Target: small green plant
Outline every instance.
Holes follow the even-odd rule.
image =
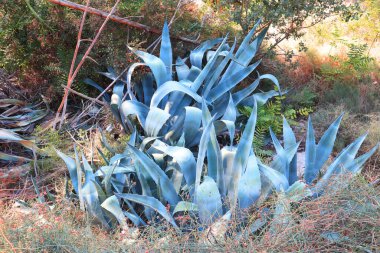
[[[295,120],[300,117],[307,117],[314,110],[310,107],[303,107],[296,109],[289,108],[284,106],[283,102],[286,98],[286,94],[281,96],[276,96],[271,100],[269,100],[266,104],[258,106],[258,117],[255,134],[253,142],[255,154],[262,158],[273,155],[273,151],[264,148],[269,141],[269,129],[271,128],[275,134],[280,134],[282,130],[283,117],[289,120],[291,124],[295,124]],[[243,116],[248,118],[252,112],[252,108],[247,106],[239,107],[239,111]]]

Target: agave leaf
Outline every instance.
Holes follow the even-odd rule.
[[[218,80],[219,80],[221,74],[227,65],[230,61],[233,56],[234,51],[236,46],[237,41],[235,39],[234,43],[231,49],[224,59],[218,64],[215,70],[210,79],[205,84],[205,86],[203,90],[202,91],[202,96],[204,97],[208,97],[210,91]]]
[[[208,61],[206,65],[194,81],[191,87],[193,91],[197,92],[203,83],[203,82],[209,74],[213,67],[215,62],[218,57],[219,53],[222,51],[224,43],[225,45],[227,38],[228,37],[225,37],[216,51],[215,55],[213,56],[211,60]]]
[[[238,189],[238,202],[240,208],[247,208],[251,206],[260,197],[261,191],[261,184],[260,173],[256,158],[254,155],[249,156],[245,172],[243,174],[239,182]]]
[[[244,68],[238,72],[226,78],[222,81],[217,84],[210,92],[207,98],[211,101],[214,101],[219,98],[228,91],[234,88],[237,84],[243,80],[260,64],[261,60],[260,60],[246,68]]]
[[[12,162],[16,162],[23,163],[32,161],[33,160],[25,157],[24,157],[13,155],[7,154],[3,152],[0,152],[0,160],[4,160]]]
[[[261,76],[260,77],[261,81],[263,79],[268,79],[272,81],[275,85],[277,88],[277,90],[280,96],[281,96],[281,90],[279,82],[276,77],[270,74],[265,74]]]
[[[172,92],[181,92],[186,94],[190,96],[199,103],[202,101],[202,98],[196,93],[189,88],[182,84],[184,81],[179,82],[173,81],[168,81],[158,88],[156,92],[153,94],[150,106],[151,108],[155,107],[159,106],[158,105],[165,96]]]
[[[0,108],[2,108],[7,107],[11,105],[22,106],[26,104],[25,102],[17,99],[12,99],[8,98],[6,99],[0,99]]]
[[[359,172],[364,164],[378,149],[379,148],[379,144],[376,144],[371,150],[364,154],[360,156],[346,165],[346,169],[352,173],[355,174]]]
[[[256,123],[257,117],[257,105],[255,105],[250,116],[248,120],[244,131],[240,139],[234,159],[233,165],[232,179],[230,184],[228,187],[228,193],[231,204],[232,211],[236,206],[238,194],[238,184],[240,180],[243,170],[247,165],[248,159],[252,146]]]
[[[272,90],[271,91],[265,92],[256,93],[243,99],[239,104],[243,106],[247,106],[252,107],[254,103],[254,101],[256,101],[258,105],[263,105],[271,98],[279,95],[278,91]],[[282,94],[283,94],[287,93],[283,91]]]
[[[194,212],[192,213],[198,212],[198,207],[195,203],[184,201],[180,201],[176,206],[173,212],[173,215],[179,212]]]
[[[234,121],[226,120],[218,120],[220,121],[215,121],[216,134],[217,136],[223,132],[223,131],[227,130],[229,134],[230,142],[230,146],[234,145],[233,144],[234,137],[235,133],[235,125]]]
[[[164,197],[170,204],[170,205],[174,206],[179,202],[179,198],[175,190],[173,185],[167,176],[164,172],[154,161],[147,157],[144,153],[132,146],[129,146],[129,148],[136,158],[139,163],[140,163],[142,168],[147,172],[159,187]]]
[[[95,88],[101,92],[105,91],[103,90],[105,89],[98,84],[92,80],[88,78],[87,78],[83,80],[83,82]],[[111,102],[111,98],[107,92],[106,91],[103,95],[104,100],[109,103]]]
[[[343,115],[342,113],[329,127],[323,135],[320,140],[317,146],[316,147],[316,158],[314,166],[315,166],[313,171],[319,171],[328,159],[333,149],[340,123],[342,119]]]
[[[174,159],[173,161],[177,163],[179,165],[180,169],[184,176],[187,184],[190,186],[194,184],[195,182],[195,176],[194,169],[196,166],[196,162],[192,152],[189,149],[181,147],[171,146],[162,145],[158,145],[154,147],[161,151],[170,156]]]
[[[159,108],[155,107],[154,107],[150,109],[148,114],[146,118],[146,121],[144,127],[145,132],[146,130],[147,136],[157,137],[161,129],[169,118],[170,118],[170,114]]]
[[[193,107],[187,106],[189,107],[185,107],[185,117],[183,127],[183,131],[186,145],[189,145],[196,137],[199,133],[202,117],[202,112],[199,108]]]
[[[204,55],[206,51],[212,48],[217,44],[222,42],[224,40],[221,38],[216,38],[218,39],[208,40],[206,41],[199,46],[190,53],[190,60],[191,64],[195,66],[200,69],[202,68],[202,62]]]
[[[172,63],[173,59],[172,50],[169,32],[169,28],[167,23],[165,20],[164,26],[162,31],[162,35],[160,53],[160,58],[165,65],[166,66],[167,74],[167,80],[171,80],[172,76]]]
[[[79,192],[78,187],[78,181],[77,168],[75,160],[68,156],[58,150],[55,149],[55,150],[57,154],[65,163],[69,171],[71,181],[75,191],[77,193]]]
[[[199,217],[202,224],[209,225],[215,220],[223,214],[221,196],[219,192],[218,187],[215,181],[211,177],[205,176],[203,181],[196,192],[196,203],[198,207],[199,213]]]
[[[190,71],[189,67],[185,64],[186,59],[181,59],[179,56],[176,61],[176,70],[177,76],[179,81],[184,80],[188,77]]]
[[[8,142],[14,142],[18,143],[27,148],[34,150],[39,150],[38,148],[33,141],[24,139],[17,134],[9,130],[0,128],[0,143],[1,141]]]
[[[239,104],[243,99],[247,97],[256,89],[259,84],[261,79],[259,78],[257,78],[254,82],[245,88],[233,94],[232,96],[235,106]]]
[[[307,135],[306,140],[305,163],[305,167],[304,178],[307,184],[311,184],[318,174],[319,170],[315,165],[316,159],[316,149],[315,136],[311,118],[309,115],[308,122]]]
[[[169,81],[167,73],[167,71],[165,63],[159,58],[151,54],[138,50],[133,49],[129,47],[128,47],[131,51],[139,57],[148,65],[152,72],[155,78],[157,86],[159,87],[160,86],[167,81]]]
[[[207,145],[207,153],[208,169],[207,171],[209,176],[217,182],[219,190],[224,197],[225,195],[225,188],[224,177],[220,147],[216,137],[215,128],[213,124],[212,124],[209,135],[209,141]],[[213,120],[204,100],[202,106],[202,124],[205,128],[209,121],[213,121]]]
[[[223,166],[224,174],[225,186],[227,187],[232,184],[231,183],[233,174],[234,164],[234,156],[235,158],[237,148],[233,146],[226,146],[221,149],[222,164]]]
[[[148,73],[142,76],[142,84],[144,99],[144,103],[149,106],[153,95],[154,91],[153,77],[151,73]]]
[[[112,196],[107,198],[101,205],[101,207],[108,211],[110,213],[114,216],[121,226],[122,228],[127,229],[128,229],[128,226],[125,220],[125,216],[120,206],[120,205],[119,201],[115,195]]]
[[[104,192],[102,188],[96,181],[92,180],[92,182],[94,185],[98,194],[99,199],[100,203],[102,203],[107,199],[107,195]]]
[[[245,68],[251,62],[255,55],[257,51],[266,32],[266,29],[264,29],[255,40],[248,45],[247,45],[243,48],[240,47],[238,51],[239,53],[240,54],[236,54],[236,60],[229,65],[229,66],[222,77],[221,81],[223,81],[227,78],[231,76]]]
[[[105,218],[100,205],[99,198],[96,188],[93,182],[92,181],[88,181],[83,187],[82,189],[82,193],[83,199],[86,204],[87,211],[93,216],[97,218],[106,228],[110,228]]]
[[[83,196],[82,181],[82,171],[81,164],[79,158],[78,152],[76,146],[76,144],[74,144],[74,148],[75,158],[76,169],[78,181],[77,180],[78,186],[78,196],[80,204],[80,209],[84,211],[85,205],[85,201]]]
[[[210,137],[210,133],[213,126],[213,120],[210,120],[207,124],[203,129],[203,132],[200,140],[198,154],[196,168],[195,188],[195,194],[197,193],[200,184],[203,166],[204,164],[204,160],[206,155],[207,147]],[[195,195],[195,199],[198,196],[196,195]]]
[[[138,226],[142,225],[141,221],[142,221],[140,217],[139,216],[126,211],[123,212],[126,217],[136,226]]]
[[[164,205],[156,199],[152,197],[147,196],[143,196],[136,194],[116,194],[117,197],[125,199],[148,207],[151,208],[156,211],[164,218],[176,228],[178,228],[177,223],[176,225],[175,221]]]
[[[234,122],[235,122],[237,113],[236,110],[236,105],[235,107],[234,103],[231,93],[230,95],[229,102],[225,112],[222,118],[222,120],[228,120]]]
[[[115,163],[110,170],[106,171],[108,172],[106,173],[102,183],[104,184],[106,194],[108,195],[106,196],[111,196],[113,194],[111,186],[112,186],[111,182],[111,178],[114,170],[117,164]]]
[[[123,167],[117,166],[102,166],[93,175],[99,177],[100,176],[104,177],[107,173],[112,173],[112,175],[119,174],[134,173],[137,171],[131,166],[126,167],[122,166]],[[111,171],[113,172],[110,172]]]
[[[146,178],[141,170],[140,164],[137,162],[135,165],[137,174],[141,187],[142,191],[142,195],[147,196],[153,196],[150,188]],[[151,220],[153,216],[153,210],[150,208],[145,206],[144,209],[144,213],[148,220]]]
[[[136,115],[139,121],[142,126],[145,126],[146,120],[147,114],[148,116],[149,109],[146,105],[137,101],[133,100],[125,100],[121,105],[120,109],[120,113],[125,120],[129,115]]]
[[[327,184],[330,177],[340,169],[346,169],[348,164],[349,164],[354,160],[357,153],[361,145],[365,139],[367,135],[368,134],[365,134],[358,138],[353,142],[341,151],[341,152],[338,156],[330,165],[323,176],[318,182],[313,190],[316,194],[320,193]]]
[[[31,179],[31,180],[34,188],[37,195],[37,196],[39,203],[44,203],[45,201],[45,199],[43,195],[41,195],[35,180],[32,176]]]
[[[287,190],[289,186],[288,180],[287,179],[284,174],[269,167],[259,162],[258,164],[259,166],[260,172],[264,175],[270,180],[272,184],[276,189],[278,191]]]
[[[307,197],[308,197],[312,196],[312,192],[307,186],[304,182],[300,181],[296,181],[289,187],[285,193],[286,197],[290,200],[294,202],[298,202]]]
[[[261,22],[261,19],[259,19],[255,24],[254,26],[243,40],[238,49],[236,53],[236,57],[239,57],[243,52],[249,45],[252,38],[256,30],[256,29]]]
[[[83,167],[85,172],[85,183],[90,180],[95,181],[95,177],[93,171],[93,170],[85,157],[83,153],[84,152],[81,152],[82,158]]]

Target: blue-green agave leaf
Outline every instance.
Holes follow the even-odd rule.
[[[104,88],[102,87],[94,81],[88,78],[87,78],[83,80],[83,82],[95,88],[101,92],[105,91],[104,90]],[[106,102],[110,103],[111,99],[110,95],[107,92],[103,94],[103,98],[104,98]]]
[[[218,84],[212,89],[211,90],[207,98],[211,101],[214,101],[219,98],[228,91],[232,89],[239,83],[243,80],[260,64],[261,60],[259,60],[259,61],[253,64],[248,67],[244,68],[238,72],[226,78]]]
[[[179,196],[177,194],[173,185],[167,176],[161,168],[157,164],[141,151],[130,145],[129,147],[131,151],[141,165],[141,166],[151,177],[160,188],[165,200],[169,202],[173,207],[177,204],[179,200]]]
[[[225,196],[225,189],[224,176],[222,162],[221,154],[219,144],[217,140],[215,129],[214,125],[212,124],[209,135],[209,140],[207,144],[207,158],[208,164],[207,162],[208,167],[207,168],[208,176],[212,178],[217,182],[218,186],[220,192]],[[204,100],[202,103],[202,124],[204,128],[212,119],[211,115]]]
[[[178,228],[177,224],[176,224],[174,219],[171,214],[167,211],[166,207],[159,201],[153,197],[148,196],[144,196],[136,194],[116,194],[117,197],[125,199],[151,208],[156,211],[164,218],[176,228]]]
[[[323,189],[328,183],[328,181],[332,175],[340,172],[339,170],[343,169],[343,172],[346,168],[347,170],[347,165],[351,163],[354,160],[357,153],[360,147],[364,141],[367,135],[368,134],[365,134],[358,138],[353,142],[341,151],[341,152],[335,160],[330,164],[325,173],[322,177],[318,182],[313,190],[313,191],[317,193],[317,194],[321,192]]]
[[[148,73],[142,76],[142,83],[144,99],[144,103],[149,106],[151,102],[151,99],[153,95],[154,91],[153,77],[151,73]]]
[[[65,163],[69,171],[70,178],[72,182],[72,184],[76,193],[78,193],[78,180],[76,163],[74,159],[55,149],[55,150],[57,154]]]
[[[198,207],[199,215],[200,220],[202,224],[208,225],[210,224],[223,214],[221,195],[220,195],[217,184],[211,177],[205,176],[203,181],[200,185],[196,193],[196,203]]]
[[[179,56],[176,60],[176,70],[177,76],[179,81],[184,80],[187,78],[190,72],[190,68],[185,64],[186,59],[181,59]]]
[[[98,193],[94,184],[92,181],[88,181],[83,187],[82,189],[82,193],[83,199],[86,204],[87,211],[93,216],[97,218],[107,229],[109,226],[105,218],[100,205]]]
[[[309,115],[308,122],[307,135],[306,139],[305,156],[305,167],[304,178],[307,184],[311,184],[318,174],[319,170],[320,169],[315,166],[316,156],[316,146],[314,130],[312,123],[311,117]]]
[[[288,199],[294,202],[298,202],[307,197],[308,197],[312,196],[312,192],[308,187],[307,189],[307,184],[301,181],[296,181],[286,190],[285,194]]]
[[[148,65],[152,72],[155,78],[157,86],[159,87],[160,86],[167,81],[169,81],[167,73],[167,69],[165,63],[159,58],[153,55],[143,51],[133,49],[133,48],[128,47],[131,51],[139,57]]]
[[[172,50],[169,32],[169,28],[167,22],[165,21],[162,33],[161,45],[160,52],[160,58],[165,65],[166,66],[167,74],[167,80],[171,80],[172,76],[172,63],[173,59]]]
[[[354,174],[359,173],[361,169],[367,160],[378,150],[379,146],[379,144],[378,144],[371,149],[371,150],[364,154],[360,156],[346,165],[346,169],[352,173]]]
[[[328,159],[333,149],[340,123],[342,119],[343,115],[342,113],[329,127],[323,135],[320,140],[317,146],[316,147],[316,158],[314,166],[315,166],[314,171],[319,171]]]
[[[151,108],[150,107],[149,113],[148,113],[144,127],[144,129],[148,136],[157,137],[161,129],[169,118],[170,118],[170,114],[159,108],[155,107]]]
[[[173,216],[176,213],[180,212],[193,213],[198,212],[198,206],[194,203],[186,201],[180,201],[176,206],[173,212]]]
[[[204,55],[206,51],[212,48],[217,44],[222,42],[223,40],[222,38],[219,38],[215,39],[206,41],[199,46],[190,53],[190,60],[191,64],[199,68],[200,70],[202,67],[202,62]]]
[[[239,182],[238,189],[238,203],[240,208],[247,208],[254,204],[260,196],[261,192],[261,182],[260,173],[256,158],[254,155],[249,156],[246,168]]]
[[[208,61],[205,67],[204,67],[191,86],[192,90],[196,92],[197,92],[203,83],[206,78],[208,77],[214,66],[214,64],[217,59],[219,54],[222,50],[223,49],[223,45],[226,43],[227,37],[228,36],[226,36],[221,43],[212,59]]]
[[[270,167],[259,162],[258,164],[261,173],[268,178],[277,191],[287,190],[289,186],[288,180],[287,179],[285,175],[278,171],[271,168]]]
[[[117,167],[111,166],[102,166],[93,174],[98,177],[100,176],[103,177],[110,171],[112,171],[112,175],[119,174],[134,173],[136,172],[135,168],[131,166],[125,167],[115,166]]]
[[[257,105],[254,105],[252,112],[248,120],[243,133],[238,144],[236,154],[234,158],[234,165],[232,175],[232,179],[230,184],[228,187],[228,195],[231,202],[231,206],[232,210],[236,207],[238,194],[238,185],[244,168],[246,168],[251,149],[256,125],[257,117]]]
[[[150,107],[157,107],[158,105],[165,96],[172,92],[180,92],[185,93],[185,94],[190,96],[199,103],[201,103],[202,99],[199,95],[189,88],[179,82],[173,81],[168,81],[158,88],[156,92],[153,94]]]
[[[188,149],[183,147],[171,146],[162,145],[158,145],[154,147],[161,151],[170,156],[174,159],[173,161],[177,163],[179,167],[185,178],[186,182],[189,186],[192,186],[195,182],[195,173],[194,168],[196,168],[196,162],[192,152]]]
[[[107,198],[101,205],[102,209],[103,208],[113,215],[116,220],[118,221],[122,228],[128,228],[128,226],[125,220],[125,216],[120,206],[120,205],[119,201],[115,195],[111,195],[113,196]]]
[[[145,126],[146,120],[149,110],[149,109],[146,105],[135,100],[125,100],[121,105],[120,109],[120,113],[125,120],[129,115],[136,115],[139,121],[142,126]]]

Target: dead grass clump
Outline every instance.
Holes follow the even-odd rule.
[[[52,209],[42,204],[33,204],[29,207],[13,205],[0,211],[0,252],[158,252],[311,252],[344,252],[351,251],[376,252],[380,246],[380,191],[361,177],[357,177],[348,184],[347,178],[336,180],[329,185],[324,195],[318,198],[305,200],[300,203],[291,202],[280,195],[273,198],[259,209],[250,210],[251,222],[242,227],[240,220],[234,220],[226,223],[221,219],[218,230],[228,230],[225,236],[214,235],[207,229],[194,230],[179,234],[166,224],[153,224],[138,231],[133,235],[120,229],[113,231],[106,231],[95,225],[89,217],[72,203],[66,200],[59,200]],[[256,226],[255,233],[244,233]],[[283,210],[276,215],[271,212],[279,209]],[[259,226],[260,221],[266,221],[263,225]]]

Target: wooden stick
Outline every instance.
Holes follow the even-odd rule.
[[[62,85],[60,86],[67,90],[68,90],[72,93],[79,96],[96,103],[100,104],[104,106],[108,106],[108,104],[103,102],[99,100],[85,95],[79,92],[67,87],[68,86]]]
[[[120,0],[116,0],[116,2],[109,14],[107,16],[103,23],[99,29],[95,37],[90,45],[87,49],[84,55],[81,60],[76,67],[75,70],[70,78],[68,78],[68,83],[66,87],[70,88],[72,83],[86,59],[89,54],[97,41],[100,35],[104,29],[108,21],[114,12],[115,12]],[[67,102],[68,90],[66,90],[65,95],[57,112],[58,115],[62,109],[62,114],[60,122],[59,128],[61,128],[63,122],[63,118],[65,114]],[[88,6],[85,6],[86,10],[88,9]]]
[[[130,20],[126,18],[122,18],[115,15],[111,15],[109,19],[115,22],[127,25],[144,31],[161,35],[161,30],[147,26],[137,22],[133,21]],[[48,0],[49,2],[66,7],[77,10],[84,12],[86,8],[86,6],[78,4],[65,0]],[[108,13],[91,7],[88,8],[88,13],[96,15],[105,18],[107,17]],[[171,38],[193,44],[197,45],[201,44],[195,40],[180,36],[171,36]]]

